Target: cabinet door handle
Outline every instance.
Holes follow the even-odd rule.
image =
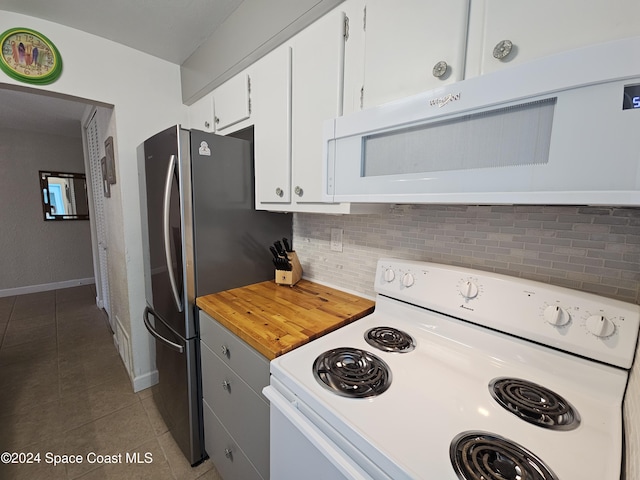
[[[232,460],[233,454],[232,450],[230,448],[226,448],[224,451],[225,457],[231,460]]]
[[[222,388],[226,391],[230,391],[231,385],[227,380],[224,380],[222,383]]]
[[[513,47],[513,43],[509,40],[503,40],[496,45],[493,50],[493,57],[499,60],[504,59],[509,56],[512,51]]]
[[[303,189],[299,186],[296,186],[294,190],[294,192],[297,196],[302,197],[304,192],[303,193]]]
[[[222,345],[221,348],[221,352],[223,356],[228,357],[230,356],[230,352],[227,346],[226,345]]]
[[[275,192],[278,197],[283,197],[284,193],[283,188],[282,190],[279,186],[278,188],[276,188]]]
[[[448,68],[448,66],[447,62],[443,61],[439,61],[439,62],[435,64],[432,70],[432,73],[434,77],[439,78],[443,77],[447,72]]]

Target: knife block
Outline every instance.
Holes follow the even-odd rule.
[[[295,251],[287,252],[292,267],[292,271],[279,270],[275,269],[275,283],[282,285],[294,286],[302,277],[302,268],[300,264],[299,260]]]

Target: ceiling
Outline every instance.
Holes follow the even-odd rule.
[[[0,9],[43,19],[90,33],[122,44],[179,65],[183,63],[244,0],[57,0],[53,1],[35,0],[0,0]],[[81,137],[80,120],[86,108],[86,103],[31,92],[27,89],[5,89],[0,86],[0,127],[41,132],[72,137]]]
[[[0,0],[0,9],[43,19],[90,33],[122,44],[179,65],[183,63],[239,6],[243,0],[52,0]]]

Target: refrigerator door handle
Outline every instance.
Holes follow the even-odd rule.
[[[179,312],[183,312],[183,307],[179,292],[178,291],[177,284],[172,266],[171,252],[170,248],[171,244],[170,239],[170,211],[171,189],[176,159],[175,155],[171,155],[165,183],[163,206],[163,222],[164,244],[166,262],[172,291],[175,303]]]
[[[155,312],[147,306],[144,311],[143,319],[145,326],[151,335],[164,344],[173,350],[177,351],[178,353],[183,354],[184,352],[184,348],[183,346],[170,341],[159,334],[151,324],[148,317],[149,313],[156,316]]]

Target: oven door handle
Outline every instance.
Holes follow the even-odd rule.
[[[371,480],[372,478],[358,466],[345,456],[345,454],[335,447],[326,436],[289,401],[283,396],[272,386],[267,386],[262,391],[265,396],[270,402],[270,408],[275,408],[281,412],[289,422],[323,454],[337,469],[341,471],[346,478],[353,480]]]

